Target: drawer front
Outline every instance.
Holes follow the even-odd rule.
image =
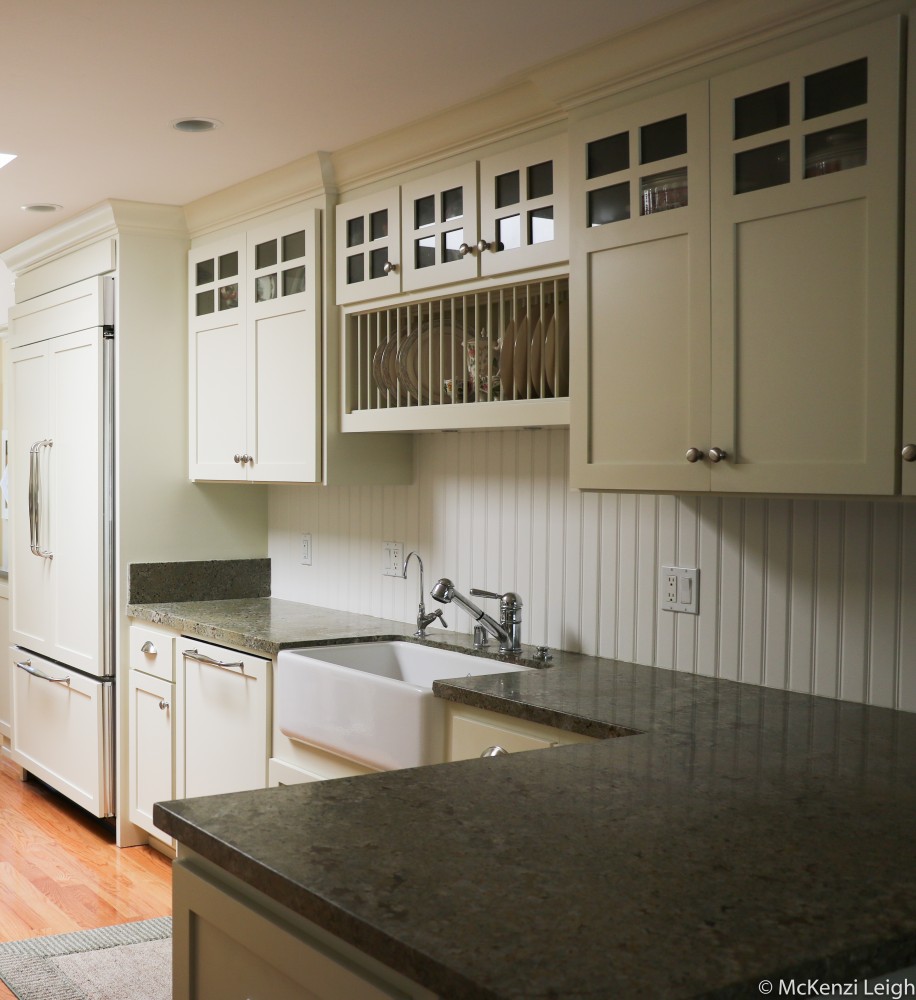
[[[542,749],[558,745],[558,742],[532,735],[515,731],[458,715],[453,715],[451,722],[450,760],[478,758],[489,748],[498,746],[510,753],[537,749]]]
[[[112,683],[98,681],[11,646],[13,720],[12,755],[17,763],[97,816],[113,815],[113,804],[111,783],[113,751],[111,744]]]
[[[169,682],[174,681],[174,660],[175,636],[168,631],[139,625],[130,625],[129,642],[130,646],[129,663],[131,669],[141,671]]]
[[[266,787],[270,724],[271,661],[193,639],[181,638],[178,643],[178,679],[180,718],[178,724],[179,750],[176,757],[183,763],[183,795],[190,797]]]

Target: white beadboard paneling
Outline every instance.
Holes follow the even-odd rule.
[[[782,688],[916,710],[916,503],[579,493],[567,485],[568,433],[556,429],[426,434],[417,437],[414,484],[406,486],[330,488],[283,486],[269,487],[269,542],[274,596],[414,623],[419,583],[413,565],[406,581],[381,576],[381,547],[384,540],[399,540],[425,560],[427,593],[437,577],[450,576],[459,589],[517,590],[525,603],[524,641]],[[663,563],[700,568],[700,615],[661,612],[658,605],[658,569]],[[451,628],[470,632],[470,617],[451,606],[443,609]],[[313,536],[313,566],[299,565],[301,532]],[[481,599],[488,612],[496,614],[495,603]]]

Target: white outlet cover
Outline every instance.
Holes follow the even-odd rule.
[[[699,568],[661,566],[659,573],[659,599],[661,609],[680,613],[699,614]]]

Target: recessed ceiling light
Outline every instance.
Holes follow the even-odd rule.
[[[35,203],[31,204],[23,205],[20,208],[24,211],[39,213],[48,213],[58,211],[62,209],[62,205],[51,203]]]
[[[198,117],[190,117],[173,120],[171,123],[173,129],[187,133],[201,133],[211,131],[219,127],[222,123],[218,120],[210,118]]]
[[[0,153],[0,168],[5,166],[17,157],[17,154]]]

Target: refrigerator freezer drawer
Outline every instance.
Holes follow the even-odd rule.
[[[12,757],[19,765],[98,817],[113,816],[113,749],[111,745],[113,700],[113,682],[90,677],[14,646],[10,648],[12,683]]]

